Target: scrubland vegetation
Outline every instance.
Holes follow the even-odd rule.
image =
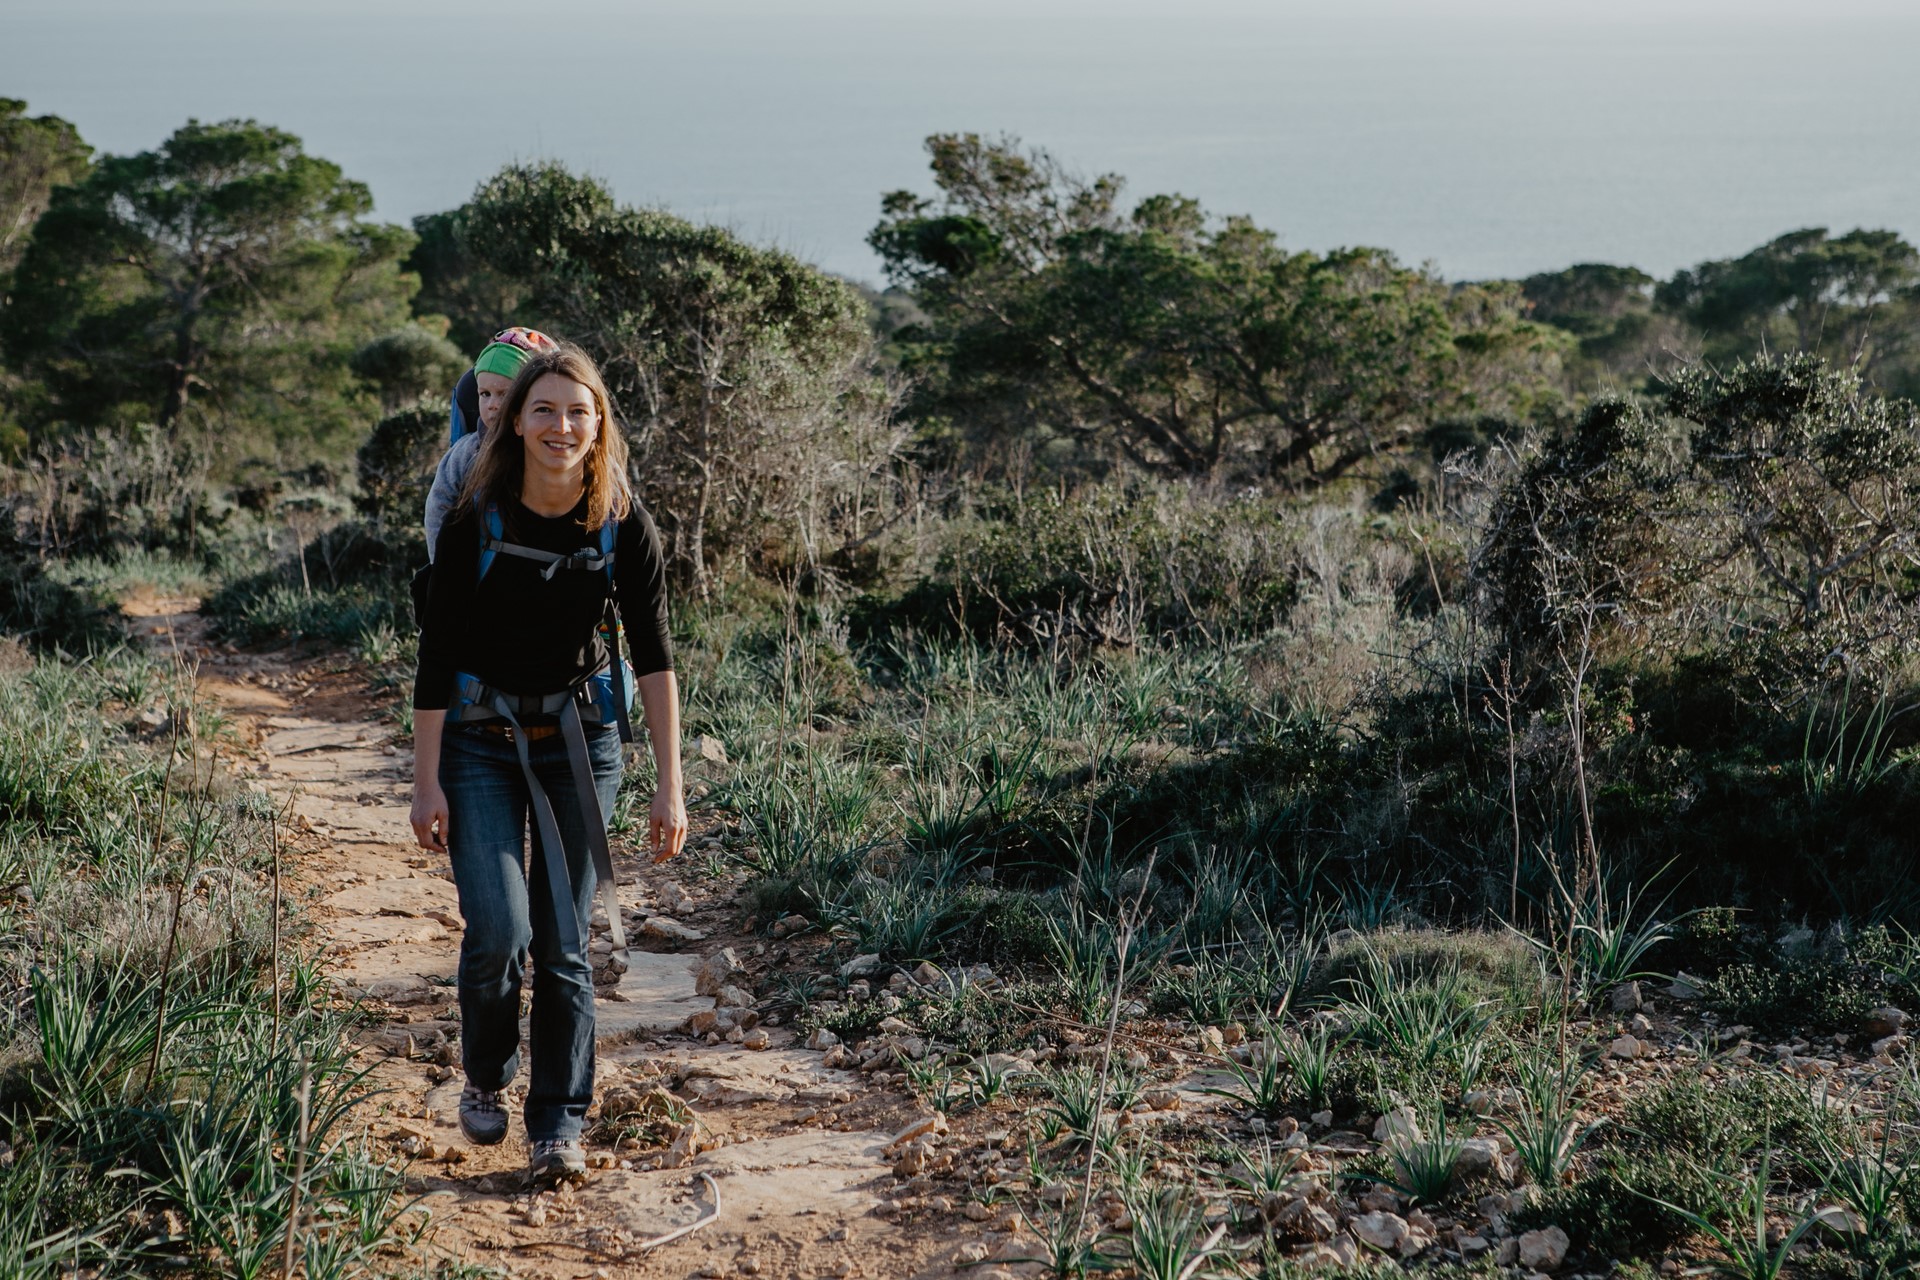
[[[362,1274],[382,1249],[419,1227],[399,1179],[344,1122],[345,1112],[367,1092],[342,1040],[346,1021],[303,952],[281,892],[272,808],[260,795],[233,790],[208,750],[227,728],[217,710],[199,705],[182,672],[125,649],[97,650],[87,657],[38,657],[10,642],[0,676],[1,870],[8,888],[0,916],[7,1012],[0,1101],[8,1132],[0,1169],[0,1274],[26,1276],[171,1270],[192,1262],[229,1277],[278,1274],[291,1247],[311,1276]]]
[[[550,165],[508,169],[410,231],[369,222],[366,193],[285,135],[247,124],[188,126],[153,154],[92,160],[69,128],[6,111],[7,164],[39,163],[0,316],[0,414],[9,448],[0,607],[18,644],[0,681],[8,1150],[0,1186],[13,1272],[49,1275],[76,1256],[264,1275],[298,1198],[306,1274],[353,1274],[412,1222],[388,1175],[333,1125],[358,1086],[338,1053],[340,1027],[270,897],[270,822],[203,764],[217,713],[193,707],[183,678],[121,648],[112,603],[136,590],[194,593],[230,641],[335,645],[390,683],[408,669],[423,482],[444,440],[444,386],[497,324],[539,324],[601,359],[636,443],[635,479],[671,546],[689,731],[725,745],[696,798],[724,834],[688,855],[748,884],[752,929],[816,940],[811,967],[756,995],[835,1053],[873,1055],[938,1110],[1015,1126],[977,1195],[1025,1215],[1055,1275],[1283,1275],[1324,1260],[1377,1269],[1896,1276],[1920,1261],[1919,1088],[1902,1029],[1920,977],[1914,641],[1920,256],[1891,233],[1806,231],[1663,280],[1592,264],[1519,282],[1447,283],[1372,248],[1314,255],[1176,196],[1138,201],[1011,142],[933,138],[934,195],[888,195],[872,239],[894,287],[873,295],[722,231],[617,204],[600,185]],[[1228,1122],[1145,1124],[1168,1088],[1152,1046],[1210,1051]]]

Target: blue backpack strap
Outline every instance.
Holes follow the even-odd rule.
[[[633,690],[629,684],[630,669],[622,652],[624,629],[613,597],[614,571],[614,551],[620,521],[610,518],[602,525],[600,541],[601,555],[605,558],[609,589],[607,618],[602,627],[608,649],[610,689],[613,710],[621,741],[629,744],[635,741],[630,712]]]
[[[503,540],[504,525],[496,504],[488,501],[483,507],[479,507],[484,531],[480,556],[478,578],[483,579],[489,570],[497,553],[494,547]]]

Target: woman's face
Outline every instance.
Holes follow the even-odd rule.
[[[598,434],[600,423],[596,400],[589,387],[556,372],[540,376],[532,385],[513,426],[524,442],[527,466],[558,475],[584,465]]]

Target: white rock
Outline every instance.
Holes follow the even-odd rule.
[[[841,1044],[841,1039],[834,1033],[821,1026],[813,1031],[806,1042],[806,1048],[816,1051],[825,1051]]]
[[[1455,1175],[1463,1177],[1469,1177],[1492,1173],[1498,1176],[1504,1176],[1504,1154],[1497,1139],[1476,1137],[1467,1139],[1463,1142],[1454,1167]]]
[[[925,1136],[943,1134],[948,1131],[948,1123],[945,1116],[935,1111],[923,1115],[892,1136],[887,1145],[889,1149]]]
[[[656,915],[648,918],[640,928],[642,938],[673,943],[703,941],[707,936],[704,931],[682,923],[668,916]]]
[[[1865,1222],[1857,1212],[1843,1205],[1835,1204],[1820,1208],[1814,1215],[1815,1222],[1824,1230],[1838,1235],[1857,1235],[1865,1231]]]
[[[1374,1141],[1391,1144],[1419,1143],[1425,1140],[1412,1107],[1403,1105],[1388,1112],[1380,1117],[1373,1130]]]
[[[718,996],[723,988],[746,976],[738,955],[729,947],[724,947],[693,966],[696,994],[707,997]]]
[[[1527,1232],[1519,1237],[1517,1257],[1520,1265],[1536,1270],[1553,1271],[1563,1262],[1570,1244],[1568,1234],[1557,1226],[1549,1226],[1538,1230]]]
[[[1682,971],[1675,975],[1675,980],[1665,988],[1665,993],[1671,998],[1690,1001],[1700,999],[1702,980],[1691,976]]]
[[[1643,1043],[1631,1035],[1622,1035],[1611,1043],[1608,1053],[1611,1058],[1623,1060],[1633,1060],[1643,1056]]]
[[[738,1009],[752,1007],[756,1001],[752,993],[741,987],[729,984],[722,987],[716,994],[716,1005],[721,1008]]]
[[[1356,1216],[1349,1224],[1353,1235],[1363,1243],[1382,1251],[1397,1251],[1410,1234],[1408,1222],[1397,1214],[1384,1211],[1375,1211]]]
[[[728,763],[727,753],[722,741],[710,735],[699,735],[687,742],[688,757],[722,764]]]
[[[842,977],[853,978],[872,973],[880,967],[880,957],[877,953],[858,955],[841,966],[839,971]]]

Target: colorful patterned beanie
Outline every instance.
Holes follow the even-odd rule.
[[[538,351],[555,349],[558,345],[550,337],[537,330],[520,326],[513,326],[499,332],[477,357],[473,367],[475,373],[491,373],[512,379],[532,355]]]

